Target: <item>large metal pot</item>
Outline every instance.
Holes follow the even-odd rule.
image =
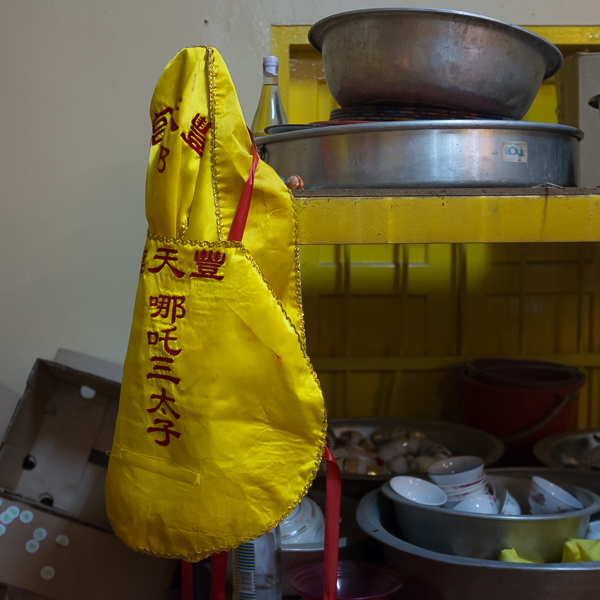
[[[308,35],[310,43],[322,53],[327,83],[333,96],[342,107],[389,101],[449,108],[473,112],[482,115],[521,119],[530,107],[543,80],[553,75],[562,65],[562,55],[556,47],[541,37],[515,25],[480,15],[450,10],[397,8],[353,11],[330,16],[312,25]]]
[[[575,186],[578,161],[578,143],[584,134],[577,129],[562,125],[514,121],[466,120],[441,120],[354,124],[312,128],[261,137],[256,141],[262,158],[284,178],[294,175],[301,176],[307,189],[431,188],[444,187],[531,187],[549,182],[564,187]]]
[[[589,600],[597,596],[600,573],[600,562],[553,564],[523,564],[454,556],[423,549],[401,539],[395,521],[392,503],[375,489],[361,500],[357,514],[357,521],[366,533],[383,545],[386,564],[395,569],[405,577],[402,600],[462,600],[474,598],[484,598],[488,600],[505,600],[509,598],[555,600]],[[499,473],[530,477],[533,471],[528,469],[495,469]]]

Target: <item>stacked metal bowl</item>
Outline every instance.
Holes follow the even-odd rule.
[[[301,175],[307,189],[334,188],[527,187],[550,183],[561,186],[574,186],[581,130],[565,126],[520,121],[529,109],[543,81],[556,73],[562,65],[561,51],[541,37],[518,26],[484,16],[452,10],[398,8],[354,11],[330,16],[314,24],[309,32],[309,41],[323,56],[327,84],[335,100],[340,104],[340,116],[363,122],[347,124],[343,121],[316,124],[313,128],[289,126],[257,141],[263,158],[283,177]]]

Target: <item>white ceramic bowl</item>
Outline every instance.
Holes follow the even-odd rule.
[[[484,462],[480,457],[470,456],[455,456],[436,462],[427,469],[427,473],[430,479],[436,484],[442,486],[459,486],[468,484],[476,481],[484,476]]]
[[[449,496],[456,496],[471,493],[476,490],[480,490],[486,487],[488,478],[484,477],[479,480],[470,484],[462,486],[438,486]]]
[[[448,501],[461,501],[471,497],[482,495],[486,495],[490,493],[490,491],[488,487],[484,485],[472,491],[462,493],[462,494],[453,495],[449,496],[447,494]]]
[[[530,484],[528,500],[533,515],[564,513],[583,509],[583,506],[579,500],[562,488],[541,477],[533,476]]]
[[[499,514],[506,516],[517,516],[522,514],[521,508],[519,504],[515,498],[510,493],[506,488],[501,488],[498,493],[497,497],[499,501],[499,508],[500,506]]]
[[[586,534],[585,539],[592,540],[596,540],[600,539],[600,521],[594,521],[589,524]]]
[[[478,514],[499,515],[499,501],[495,496],[489,495],[480,495],[478,496],[474,496],[462,501],[453,508],[454,511]]]
[[[438,486],[420,478],[408,476],[398,476],[391,479],[389,483],[392,490],[397,494],[408,500],[427,506],[440,506],[447,502],[447,496]]]
[[[469,490],[479,486],[486,483],[487,478],[484,474],[483,476],[472,482],[462,485],[441,485],[435,484],[447,493],[461,493]]]
[[[316,502],[306,495],[299,504],[285,520],[280,523],[280,527],[282,544],[294,544],[298,543],[302,544],[322,542],[324,538],[324,528],[325,524],[323,512]]]

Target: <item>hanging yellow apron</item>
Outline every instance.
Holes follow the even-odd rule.
[[[291,195],[277,174],[257,157],[226,66],[216,49],[201,47],[183,49],[164,69],[151,102],[152,136],[146,188],[146,215],[150,228],[144,248],[130,340],[125,363],[119,412],[106,481],[107,512],[116,534],[133,549],[157,555],[195,561],[262,535],[288,515],[307,492],[319,467],[325,443],[326,421],[322,393],[306,352],[300,289],[296,223]]]

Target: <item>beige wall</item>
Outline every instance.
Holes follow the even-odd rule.
[[[149,137],[149,101],[161,70],[180,48],[191,45],[214,45],[224,56],[236,85],[246,118],[250,120],[259,95],[262,56],[269,52],[269,24],[310,24],[327,15],[354,9],[395,5],[389,2],[324,0],[264,0],[244,1],[168,0],[2,0],[0,7],[0,183],[0,249],[0,314],[1,340],[0,381],[20,394],[36,357],[52,358],[60,346],[121,363],[125,356],[140,256],[146,229],[144,214],[144,185]],[[525,25],[600,24],[599,0],[467,0],[452,2],[445,0],[436,2],[437,7],[471,11]],[[13,408],[11,401],[0,406],[0,432],[4,428]],[[428,6],[423,0],[417,0],[413,5]]]

